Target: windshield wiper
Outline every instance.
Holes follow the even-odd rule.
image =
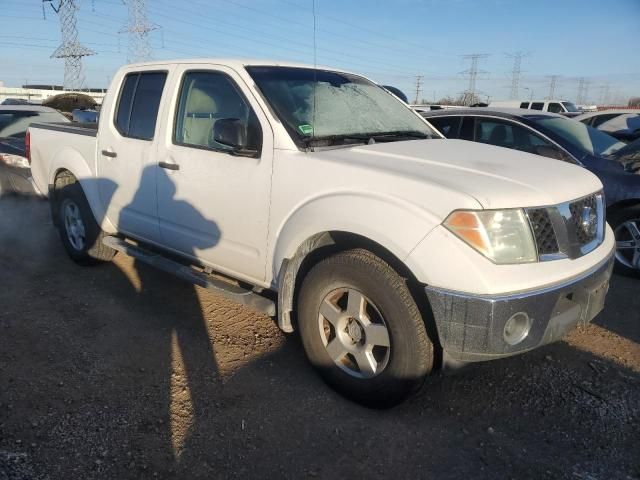
[[[347,141],[356,141],[368,144],[378,142],[384,142],[401,140],[406,139],[426,139],[431,138],[429,134],[414,130],[409,130],[405,131],[398,131],[378,132],[347,134],[331,135],[316,137],[307,137],[303,140],[307,148],[313,144],[318,145],[318,144],[335,145]]]

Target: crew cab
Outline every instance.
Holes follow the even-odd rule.
[[[593,174],[575,165],[487,145],[444,139],[429,123],[392,94],[362,76],[333,69],[277,62],[206,59],[134,64],[119,69],[105,97],[97,127],[34,124],[30,129],[30,159],[35,183],[48,192],[55,226],[70,257],[83,266],[111,260],[118,250],[275,317],[284,332],[299,331],[307,356],[327,383],[346,396],[369,406],[388,406],[400,402],[415,390],[433,368],[512,356],[557,340],[578,323],[591,321],[603,307],[612,265],[615,238],[605,221],[602,184]]]

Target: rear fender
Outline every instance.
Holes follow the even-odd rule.
[[[111,234],[115,234],[117,230],[114,225],[110,222],[106,216],[106,210],[105,206],[101,200],[98,185],[101,179],[96,179],[94,175],[83,156],[76,150],[70,147],[64,147],[57,152],[51,162],[51,167],[48,175],[50,191],[54,187],[56,178],[64,171],[68,171],[77,179],[81,186],[96,220],[104,231]]]

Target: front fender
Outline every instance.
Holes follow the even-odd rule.
[[[281,225],[278,231],[272,257],[272,285],[277,281],[278,297],[278,323],[281,329],[286,332],[294,331],[291,315],[293,309],[297,274],[306,256],[314,250],[332,244],[333,240],[329,232],[337,232],[355,234],[381,245],[403,262],[412,250],[440,221],[438,217],[423,209],[395,197],[367,192],[337,192],[314,197],[296,207]]]
[[[322,232],[340,231],[357,234],[381,245],[401,260],[405,259],[416,245],[436,226],[443,220],[430,212],[397,197],[369,192],[334,192],[311,198],[297,206],[278,228],[272,257],[273,261],[272,279],[276,279],[284,259],[291,259],[306,240]]]

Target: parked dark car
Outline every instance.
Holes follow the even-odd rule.
[[[419,112],[446,137],[491,144],[579,164],[596,174],[603,183],[607,206],[607,220],[615,232],[617,244],[617,268],[626,273],[640,277],[640,170],[637,163],[628,158],[637,158],[638,144],[627,145],[601,131],[566,117],[551,113],[519,109],[503,109],[478,108],[474,109]]]
[[[620,109],[616,110],[605,110],[597,112],[586,113],[575,118],[577,120],[585,124],[598,129],[612,136],[617,139],[627,143],[640,139],[640,110],[634,109]]]
[[[406,95],[406,94],[396,87],[387,85],[384,85],[383,88],[390,92],[400,99],[401,100],[406,103],[408,103],[408,99]]]
[[[23,194],[39,194],[31,178],[31,172],[26,153],[25,137],[27,129],[31,123],[49,123],[68,122],[65,116],[52,108],[37,106],[16,105],[6,106],[2,105],[0,109],[0,194],[18,193]]]
[[[99,112],[94,109],[74,109],[72,112],[72,118],[74,122],[83,123],[98,123]]]

